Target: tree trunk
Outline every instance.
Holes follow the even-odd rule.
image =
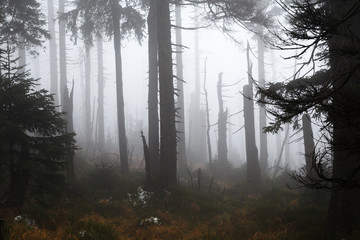
[[[302,118],[303,132],[305,156],[306,168],[306,172],[309,176],[313,177],[315,173],[314,174],[313,160],[315,152],[315,147],[313,137],[313,133],[311,125],[311,119],[309,114],[304,114]]]
[[[121,47],[120,24],[120,7],[118,1],[113,0],[112,12],[114,32],[114,45],[115,53],[116,75],[116,82],[117,104],[118,131],[119,135],[119,149],[120,153],[121,173],[123,174],[128,174],[129,172],[128,160],[127,145],[126,132],[125,125],[124,104],[123,87],[122,70]]]
[[[98,38],[97,43],[97,48],[98,70],[98,103],[97,116],[98,120],[97,129],[98,146],[97,146],[100,152],[103,152],[104,144],[105,140],[104,127],[104,79],[103,58],[103,45],[102,38]]]
[[[65,89],[67,85],[67,76],[66,55],[66,49],[65,28],[65,22],[61,20],[59,20],[59,60],[60,68],[59,66],[60,74],[60,96],[61,100],[60,103],[63,104],[63,100],[62,98],[64,94]],[[60,14],[64,13],[65,7],[65,0],[59,0],[59,14]]]
[[[331,195],[327,219],[327,224],[329,235],[329,239],[348,239],[354,230],[355,224],[359,224],[360,208],[360,191],[359,187],[360,183],[359,164],[360,155],[359,146],[360,133],[359,124],[360,120],[359,107],[360,103],[359,99],[360,85],[359,77],[360,73],[358,62],[358,54],[360,50],[360,45],[359,41],[360,37],[360,14],[357,12],[356,16],[349,17],[348,12],[353,10],[358,1],[354,0],[340,1],[329,1],[332,17],[342,24],[337,27],[337,34],[332,37],[329,41],[331,74],[334,87],[336,91],[332,99],[333,103],[329,116],[333,124],[333,148],[334,152],[333,169],[333,178],[347,181],[345,185],[341,186],[340,190],[334,190]],[[349,54],[350,49],[352,54]]]
[[[160,178],[163,184],[168,185],[172,185],[176,184],[177,179],[176,175],[177,163],[176,134],[175,119],[174,91],[173,80],[172,60],[171,37],[171,26],[170,21],[169,0],[157,1],[157,12],[158,34],[158,46],[159,68],[159,78],[160,100],[160,137],[161,135],[160,144]]]
[[[85,136],[86,151],[88,152],[93,147],[92,145],[92,141],[91,120],[91,100],[90,95],[91,89],[90,84],[91,86],[91,70],[90,51],[91,47],[89,46],[85,46],[86,51],[85,56],[85,97],[84,101],[85,111],[84,122],[85,128],[85,132],[84,136]]]
[[[218,122],[218,160],[223,163],[227,162],[228,161],[227,156],[228,151],[227,146],[227,139],[226,134],[227,136],[227,130],[226,126],[227,122],[227,117],[228,111],[226,110],[224,111],[222,96],[222,74],[224,73],[219,73],[219,77],[217,85],[217,92],[219,105]]]
[[[66,133],[71,133],[74,131],[73,126],[73,98],[74,86],[74,82],[73,80],[72,87],[70,94],[69,94],[67,86],[65,89],[63,99],[63,111],[65,112],[66,126]],[[70,148],[67,152],[66,157],[67,162],[66,166],[67,180],[70,185],[73,185],[75,182],[74,161],[74,151]],[[68,143],[69,147],[72,143]]]
[[[261,173],[259,161],[258,156],[258,150],[256,146],[255,135],[254,112],[253,92],[252,71],[252,64],[249,57],[249,45],[248,43],[247,52],[248,78],[248,85],[243,86],[244,104],[244,113],[245,135],[246,150],[247,160],[247,179],[248,183],[256,185],[261,184]]]
[[[179,171],[185,174],[187,166],[186,146],[185,135],[185,117],[184,102],[183,71],[182,48],[182,33],[180,28],[176,28],[176,62],[177,84],[177,110],[178,114],[177,121],[178,144],[178,153]],[[177,5],[175,7],[175,14],[176,26],[181,27],[181,7]]]
[[[150,179],[153,180],[157,179],[159,176],[160,166],[159,143],[159,127],[158,104],[158,52],[157,29],[157,0],[152,0],[154,1],[150,1],[150,6],[148,18],[148,46],[149,68],[149,79],[148,102],[148,108],[149,140],[149,165],[150,163],[149,171]]]
[[[51,39],[49,39],[49,43],[50,65],[50,93],[54,94],[55,105],[59,105],[58,86],[58,76],[57,55],[57,51],[56,36],[55,29],[54,4],[54,0],[48,0],[48,29],[51,36]]]
[[[259,118],[260,140],[260,164],[261,172],[263,176],[267,176],[268,174],[268,156],[267,141],[267,137],[266,133],[263,132],[263,128],[266,127],[266,117],[265,110],[260,104],[259,109]],[[264,56],[265,48],[263,40],[263,30],[262,26],[259,26],[258,28],[260,36],[257,41],[258,45],[258,69],[259,87],[264,88],[265,86],[265,71]]]
[[[206,126],[207,126],[206,130],[207,146],[208,150],[208,154],[209,164],[211,168],[212,162],[212,152],[211,145],[210,132],[211,124],[210,126],[209,108],[208,99],[208,95],[206,87],[206,63],[207,59],[205,59],[204,70],[204,91],[205,95],[206,113]]]

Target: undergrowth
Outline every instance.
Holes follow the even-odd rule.
[[[231,186],[227,185],[226,191],[215,190],[210,192],[208,187],[204,187],[199,190],[191,189],[187,186],[179,186],[163,190],[150,190],[143,187],[143,173],[136,173],[128,177],[122,177],[116,173],[118,169],[94,171],[80,181],[78,185],[56,205],[46,208],[29,203],[24,208],[22,213],[15,213],[8,209],[1,212],[6,222],[7,230],[7,239],[42,240],[75,240],[84,239],[88,240],[157,239],[239,239],[261,240],[294,239],[324,239],[323,224],[325,220],[328,199],[328,194],[306,191],[292,190],[278,184],[272,180],[266,180],[263,187],[252,191],[243,182]]]

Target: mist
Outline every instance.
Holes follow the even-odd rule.
[[[359,111],[357,107],[359,91],[359,69],[356,58],[359,51],[360,30],[356,23],[360,18],[357,1],[348,0],[341,6],[321,1],[163,1],[141,1],[49,0],[32,2],[3,1],[0,5],[0,39],[2,106],[0,124],[1,161],[0,208],[0,239],[38,239],[41,233],[47,239],[66,239],[70,238],[101,239],[343,239],[357,239],[359,235],[359,173],[358,169]]]

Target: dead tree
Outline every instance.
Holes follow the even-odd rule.
[[[227,156],[227,151],[228,153],[227,146],[227,133],[226,128],[228,111],[226,110],[224,111],[223,101],[222,96],[222,77],[223,73],[221,71],[218,76],[217,90],[219,106],[218,121],[218,157],[219,161],[224,163],[228,161]]]
[[[306,172],[309,176],[313,176],[315,173],[314,174],[313,162],[315,150],[315,146],[313,138],[313,133],[311,125],[311,122],[309,114],[304,114],[302,117],[303,130],[304,144],[305,155],[306,165]]]
[[[248,183],[255,184],[261,184],[261,174],[259,161],[258,156],[258,150],[256,146],[255,135],[254,112],[253,89],[252,68],[252,64],[249,57],[249,45],[248,43],[247,53],[248,75],[248,85],[243,86],[244,106],[244,112],[245,134],[246,151],[247,159],[247,179]]]

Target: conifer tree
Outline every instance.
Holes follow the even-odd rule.
[[[65,129],[66,123],[62,114],[55,108],[53,96],[43,89],[39,90],[35,90],[37,84],[35,79],[29,77],[29,72],[22,72],[15,64],[17,58],[13,58],[13,54],[15,50],[10,44],[2,43],[8,48],[0,50],[0,70],[0,145],[1,165],[6,166],[1,174],[7,176],[6,180],[8,187],[1,199],[2,203],[9,207],[21,208],[26,200],[26,196],[30,196],[42,203],[46,204],[50,204],[52,200],[58,198],[65,179],[62,173],[62,171],[66,165],[66,153],[75,149],[74,134],[70,133],[67,134]]]

